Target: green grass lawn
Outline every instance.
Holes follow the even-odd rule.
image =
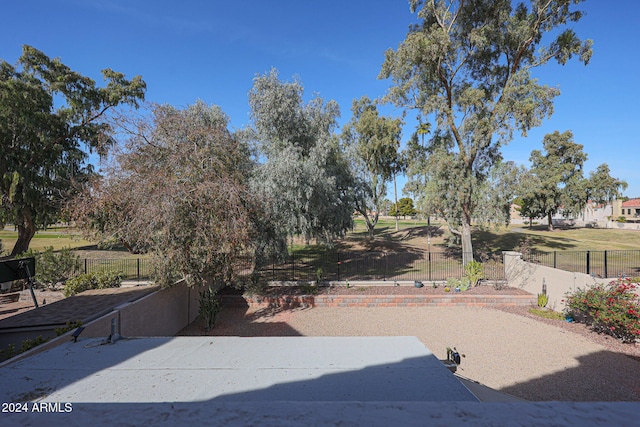
[[[535,226],[531,229],[525,226],[517,226],[513,225],[506,229],[496,231],[486,230],[478,230],[474,232],[474,243],[476,247],[483,247],[493,250],[510,250],[521,244],[525,237],[529,239],[534,250],[543,252],[564,251],[581,251],[628,250],[640,250],[640,233],[632,230],[583,228],[575,229],[561,229],[549,232],[545,227]]]
[[[559,229],[548,232],[545,226],[535,226],[531,228],[525,225],[510,225],[512,226],[487,229],[474,226],[472,234],[474,251],[495,252],[514,249],[520,246],[525,239],[529,239],[532,249],[539,252],[571,251],[640,250],[640,232],[632,230],[583,228],[575,229]],[[450,234],[445,223],[433,220],[428,233],[425,220],[399,220],[399,231],[395,231],[395,220],[384,218],[379,221],[375,229],[375,243],[368,238],[364,219],[356,219],[356,227],[339,244],[356,248],[371,250],[393,250],[398,247],[409,246],[425,249],[430,245],[432,251],[443,251],[448,249],[447,239]]]
[[[41,251],[48,247],[53,247],[54,249],[71,248],[77,248],[95,244],[95,242],[90,242],[81,238],[80,234],[69,230],[65,227],[53,227],[46,230],[38,231],[33,238],[30,244],[30,248],[37,251]],[[18,233],[11,228],[7,227],[0,231],[0,239],[3,251],[0,255],[5,256],[10,253],[17,239]]]
[[[402,230],[419,226],[427,226],[427,220],[417,219],[410,219],[399,217],[398,224],[399,229]],[[379,218],[375,228],[376,231],[385,230],[395,230],[395,218],[383,217],[385,218]],[[359,233],[366,233],[366,223],[364,219],[358,216],[354,221],[355,226],[354,228],[354,232]]]
[[[551,232],[540,226],[513,225],[496,229],[474,229],[472,235],[475,252],[499,252],[505,250],[512,250],[522,244],[525,239],[529,239],[533,250],[538,252],[569,251],[640,250],[640,232],[631,230],[609,229],[562,229]],[[399,219],[399,231],[395,231],[395,218],[380,218],[375,229],[375,239],[369,239],[364,220],[356,217],[354,229],[343,239],[337,241],[335,249],[344,252],[370,251],[375,252],[405,252],[409,250],[426,250],[430,248],[432,252],[443,252],[450,249],[447,243],[448,230],[444,223],[433,220],[429,229],[426,220]],[[50,246],[56,249],[66,248],[82,248],[80,256],[93,258],[100,257],[141,257],[129,254],[121,248],[97,251],[93,242],[82,239],[78,232],[60,226],[37,232],[29,247],[34,250],[41,250]],[[307,246],[301,241],[297,240],[291,247],[292,251],[301,255],[324,254],[334,251],[324,247],[315,245]],[[17,232],[7,226],[0,234],[3,247],[3,255],[9,254],[17,238]]]
[[[333,249],[318,245],[306,245],[299,240],[289,248],[295,257],[295,274],[310,280],[314,277],[315,269],[319,266],[327,273],[336,271],[335,263],[341,262],[340,275],[347,278],[353,271],[356,276],[367,276],[373,279],[388,278],[410,279],[414,276],[423,277],[427,271],[435,277],[446,277],[458,275],[457,271],[462,269],[461,262],[456,263],[459,246],[450,247],[447,241],[450,235],[446,224],[433,220],[428,228],[425,221],[407,220],[399,221],[399,230],[395,231],[395,219],[382,217],[375,228],[373,239],[369,238],[364,219],[356,219],[355,228],[342,239],[336,241]],[[628,250],[640,250],[640,233],[630,230],[608,229],[558,229],[551,232],[540,226],[531,228],[519,224],[495,229],[474,228],[472,235],[475,254],[493,254],[501,259],[501,251],[518,249],[528,238],[533,253],[541,255],[540,262],[570,271],[583,271],[586,267],[586,251],[590,251],[590,273],[610,275],[628,269],[629,259],[638,255],[618,252]],[[502,268],[499,261],[485,263],[485,269],[498,272]],[[432,253],[431,262],[425,262],[425,253],[429,247]],[[292,274],[291,261],[283,268],[283,273]],[[602,251],[608,251],[606,260]]]

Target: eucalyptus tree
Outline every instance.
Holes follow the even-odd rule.
[[[415,202],[417,207],[421,214],[428,216],[434,213],[430,208],[426,194],[427,179],[429,154],[429,150],[424,146],[424,136],[427,132],[421,132],[419,127],[417,131],[413,133],[407,142],[403,152],[403,156],[406,160],[405,173],[407,180],[403,188],[403,193],[410,195]]]
[[[511,205],[515,199],[525,194],[531,182],[531,173],[524,166],[518,165],[511,161],[500,161],[494,165],[476,193],[476,200],[473,219],[476,223],[494,226],[507,226],[511,221]]]
[[[303,85],[297,80],[290,82],[281,82],[275,69],[268,73],[255,77],[249,97],[253,127],[252,132],[258,154],[258,162],[252,182],[253,189],[266,203],[265,208],[280,226],[281,232],[289,236],[299,235],[307,241],[314,239],[328,243],[341,236],[353,226],[352,212],[353,184],[349,166],[339,149],[339,141],[334,132],[340,114],[338,104],[332,100],[325,103],[318,95],[305,104]]]
[[[370,100],[366,95],[352,102],[352,118],[345,126],[342,133],[342,138],[353,167],[359,180],[360,190],[355,199],[355,208],[365,219],[369,236],[374,237],[374,229],[378,220],[382,202],[387,192],[387,185],[403,167],[403,160],[399,151],[402,128],[403,123],[401,119],[380,115],[376,104]]]
[[[615,199],[621,196],[621,192],[626,189],[628,185],[626,181],[620,180],[611,176],[609,167],[605,162],[597,167],[596,171],[590,173],[587,185],[587,201],[590,200],[597,203],[604,204],[610,203]],[[613,210],[611,214],[613,215]]]
[[[108,84],[99,88],[93,80],[72,70],[57,59],[51,59],[39,50],[25,45],[15,67],[0,59],[0,145],[2,153],[0,157],[0,224],[10,223],[17,228],[18,238],[10,255],[17,255],[27,250],[36,230],[57,221],[62,207],[94,173],[93,167],[87,164],[88,153],[85,148],[104,154],[112,144],[112,127],[109,123],[109,111],[121,104],[137,107],[139,101],[143,100],[146,86],[139,75],[128,81],[122,73],[107,69],[101,71]]]
[[[117,154],[104,179],[97,181],[91,189],[72,206],[78,226],[100,238],[113,238],[127,243],[130,247],[141,248],[152,254],[159,282],[166,286],[183,277],[189,285],[203,285],[211,282],[230,283],[237,275],[239,262],[253,255],[269,229],[269,223],[262,210],[258,199],[249,187],[248,176],[253,166],[248,146],[228,130],[228,118],[219,107],[199,102],[182,110],[166,105],[153,106],[153,116],[139,119],[125,125],[132,137]]]
[[[500,148],[512,139],[515,130],[524,135],[553,112],[553,100],[560,90],[542,85],[532,75],[532,70],[554,60],[563,65],[574,56],[587,64],[592,54],[591,41],[581,41],[567,25],[580,19],[583,13],[570,9],[581,0],[535,0],[515,5],[509,0],[409,0],[411,12],[417,14],[418,22],[410,28],[405,40],[394,50],[388,49],[379,78],[392,78],[393,84],[385,98],[401,107],[416,109],[422,117],[430,117],[433,123],[433,135],[430,141],[442,161],[446,161],[450,171],[440,170],[437,175],[451,181],[434,184],[432,197],[448,201],[451,208],[446,213],[451,231],[461,237],[465,264],[472,253],[471,226],[474,215],[474,194],[486,179],[493,165],[501,159]],[[460,206],[453,210],[453,202]]]
[[[562,133],[555,131],[554,133],[545,135],[543,142],[544,152],[533,150],[530,157],[531,165],[531,172],[536,178],[529,183],[529,190],[523,196],[522,214],[527,217],[547,217],[549,231],[553,229],[552,216],[562,209],[564,215],[575,214],[581,211],[586,203],[586,182],[583,176],[583,166],[588,156],[583,150],[583,146],[574,142],[572,131],[566,131]]]

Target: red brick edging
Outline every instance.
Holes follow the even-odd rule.
[[[527,306],[536,304],[536,297],[532,295],[474,295],[452,294],[450,295],[314,295],[274,297],[226,295],[222,296],[222,305],[232,307],[273,307],[286,308],[309,307],[406,307],[447,306],[480,307],[493,306]]]

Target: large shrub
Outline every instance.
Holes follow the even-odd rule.
[[[626,342],[635,342],[640,336],[640,304],[636,290],[638,285],[629,279],[613,281],[606,285],[600,285],[584,289],[579,289],[567,295],[566,306],[567,312],[579,321],[583,321],[591,326],[596,332],[609,334]]]
[[[469,261],[464,267],[465,276],[468,280],[471,286],[477,286],[478,280],[483,278],[484,274],[483,265],[481,262],[475,261]]]
[[[54,252],[53,247],[46,247],[43,252],[34,251],[30,249],[19,256],[19,258],[34,257],[36,261],[35,272],[35,278],[39,283],[53,289],[58,282],[64,282],[76,275],[80,265],[80,258],[69,248],[64,248]]]
[[[115,288],[121,286],[122,279],[124,275],[122,272],[108,272],[102,271],[102,272],[83,274],[75,277],[67,281],[64,288],[63,293],[67,297],[83,292],[87,290],[96,289]]]

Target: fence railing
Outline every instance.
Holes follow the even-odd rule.
[[[153,277],[153,267],[151,259],[143,258],[127,258],[97,259],[84,258],[80,260],[78,271],[80,273],[94,273],[102,271],[118,271],[124,273],[124,279],[135,280],[149,279]]]
[[[523,259],[528,262],[537,263],[545,266],[573,272],[579,272],[602,278],[611,278],[625,276],[640,276],[640,250],[609,250],[605,251],[559,251],[540,253],[523,254]]]
[[[441,281],[452,277],[459,278],[464,275],[461,254],[441,252],[408,252],[324,252],[299,254],[291,253],[283,260],[273,260],[261,268],[261,273],[266,280],[283,281],[315,281],[320,268],[323,280],[352,281],[362,280],[399,281]],[[153,268],[151,260],[143,258],[101,259],[86,259],[80,261],[79,272],[88,273],[103,271],[121,271],[125,279],[134,280],[153,278]],[[485,279],[504,279],[504,271],[501,254],[494,254],[483,262]]]
[[[262,268],[263,276],[273,281],[315,281],[320,268],[323,280],[335,280],[340,281],[351,280],[402,281],[442,281],[452,277],[460,278],[464,275],[464,271],[461,254],[442,252],[332,252],[312,254],[290,254],[285,260],[273,261]],[[504,278],[504,271],[502,253],[490,255],[483,260],[484,278],[497,280]]]
[[[435,252],[407,251],[405,252],[337,252],[291,253],[283,260],[274,260],[263,266],[261,272],[265,279],[277,281],[315,281],[320,268],[323,280],[334,280],[427,281],[440,281],[464,276],[461,254],[452,252]],[[526,261],[572,272],[580,272],[603,278],[610,278],[623,276],[640,276],[640,250],[614,250],[610,251],[562,251],[526,254],[522,257]],[[134,280],[148,279],[154,276],[152,261],[146,258],[122,258],[120,259],[81,259],[79,272],[89,273],[101,271],[122,271],[125,279]],[[491,280],[504,280],[504,270],[502,252],[474,258],[483,264],[484,278]]]

